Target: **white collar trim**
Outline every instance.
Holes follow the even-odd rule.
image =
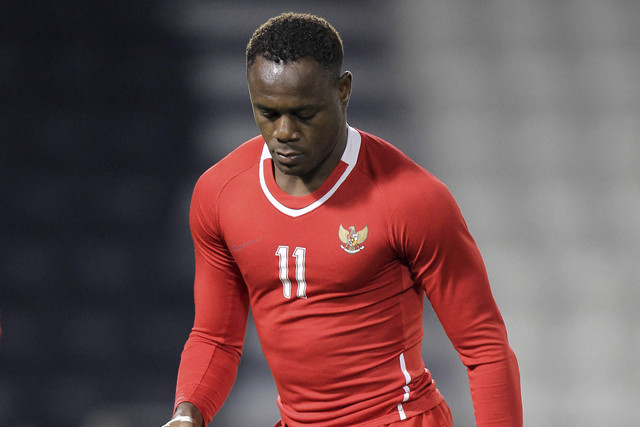
[[[293,209],[283,205],[271,194],[266,184],[265,179],[264,160],[272,157],[266,144],[264,144],[259,166],[259,177],[260,185],[266,197],[275,208],[287,215],[293,217],[298,217],[314,210],[320,206],[332,196],[346,179],[356,165],[361,144],[361,135],[357,130],[347,125],[348,134],[347,143],[341,161],[348,165],[344,172],[333,186],[319,199],[301,209]]]

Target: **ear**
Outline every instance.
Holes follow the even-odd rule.
[[[340,101],[344,108],[346,108],[348,104],[350,98],[352,85],[352,79],[353,79],[351,71],[345,71],[339,79],[338,83],[338,87],[339,91]]]

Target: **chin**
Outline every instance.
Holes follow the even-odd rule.
[[[291,175],[295,176],[303,174],[302,173],[297,166],[291,166],[291,167],[279,164],[275,164],[279,172],[286,175]]]

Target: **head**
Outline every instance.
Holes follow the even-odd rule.
[[[343,51],[342,42],[336,30],[325,20],[311,15],[288,13],[271,19],[258,28],[249,42],[246,52],[248,85],[256,123],[271,152],[275,168],[276,180],[281,184],[285,181],[306,182],[308,189],[313,190],[321,185],[338,163],[346,144],[346,111],[351,90],[351,74],[347,72],[341,74]]]

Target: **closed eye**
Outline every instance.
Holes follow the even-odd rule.
[[[296,117],[301,120],[304,121],[311,120],[315,115],[315,113],[296,113]]]
[[[261,110],[260,115],[268,120],[272,121],[277,119],[279,116],[279,114],[273,111]]]

